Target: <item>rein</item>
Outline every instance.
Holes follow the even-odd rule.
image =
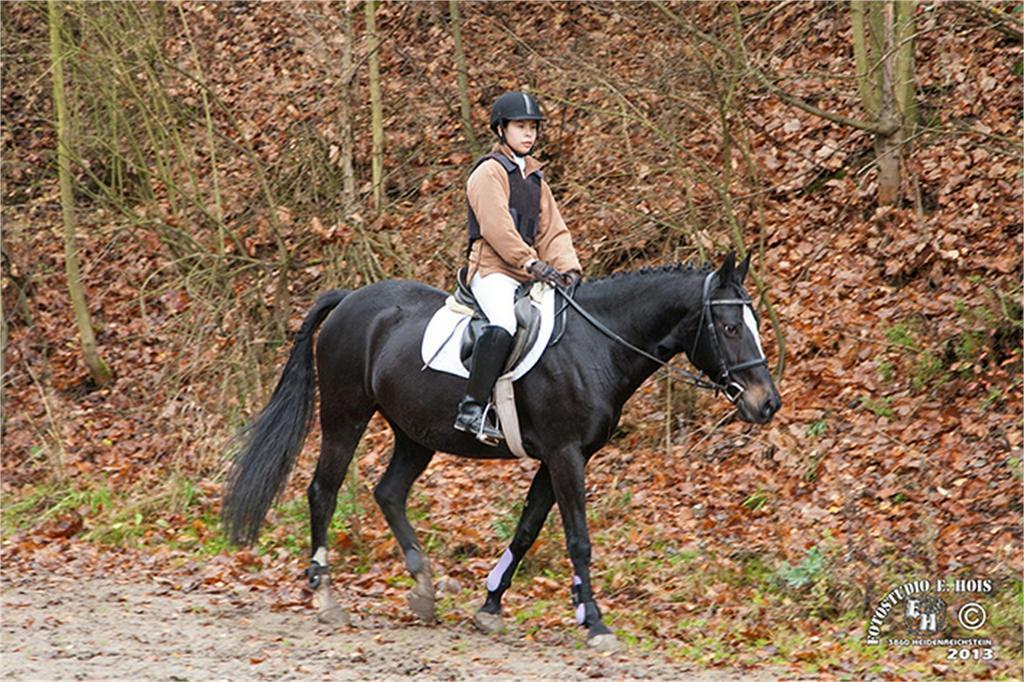
[[[721,381],[714,381],[703,372],[699,375],[686,371],[658,358],[621,337],[601,322],[574,300],[575,286],[569,289],[556,287],[568,305],[572,306],[581,316],[597,329],[617,343],[678,375],[695,387],[719,391],[731,402],[735,404],[746,388],[731,378],[733,373],[761,365],[768,366],[765,356],[731,366],[725,361],[714,322],[712,308],[716,305],[752,305],[750,300],[741,298],[710,300],[710,284],[715,273],[711,272],[704,278],[702,294],[702,312],[690,357],[694,357],[706,319],[708,334],[713,351],[719,362]]]
[[[572,307],[587,321],[605,335],[617,343],[678,375],[693,386],[722,392],[732,403],[736,403],[745,388],[735,382],[724,384],[713,381],[703,373],[699,375],[686,371],[660,359],[626,340],[605,325],[574,300],[574,291],[556,287],[564,300]],[[715,350],[725,371],[724,375],[727,381],[730,377],[730,371],[720,354],[717,342],[717,336],[714,332],[708,298],[710,277],[715,273],[710,273],[705,280],[703,307],[701,321],[702,326],[706,314],[711,327]],[[763,358],[761,360],[748,362],[731,369],[735,371],[766,362]],[[728,300],[720,303],[733,303],[742,301]],[[700,335],[700,329],[698,329],[695,347]]]

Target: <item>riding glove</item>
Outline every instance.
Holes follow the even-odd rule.
[[[535,279],[543,282],[552,286],[559,286],[562,282],[561,277],[556,269],[548,263],[538,259],[531,262],[526,269]]]

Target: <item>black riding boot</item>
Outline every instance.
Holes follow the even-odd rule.
[[[503,438],[501,433],[487,418],[487,407],[495,384],[503,369],[513,342],[513,337],[504,328],[492,325],[484,328],[475,343],[471,369],[465,396],[459,405],[459,411],[454,425],[455,429],[476,435],[477,439],[488,445],[496,445]]]

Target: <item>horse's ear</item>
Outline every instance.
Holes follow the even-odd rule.
[[[731,250],[726,256],[722,264],[716,274],[719,286],[723,285],[731,280],[733,276],[735,268],[735,253]]]
[[[742,285],[748,273],[751,260],[751,252],[748,252],[746,256],[736,269],[735,277],[737,282]]]

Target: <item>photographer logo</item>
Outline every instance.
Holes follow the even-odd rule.
[[[865,643],[878,645],[882,640],[882,629],[893,614],[902,614],[902,623],[895,616],[890,631],[902,625],[906,637],[889,636],[884,639],[888,645],[898,646],[946,647],[948,660],[958,661],[977,660],[991,660],[996,656],[992,640],[984,637],[962,636],[969,633],[973,634],[984,626],[988,619],[987,610],[979,600],[966,600],[966,595],[990,595],[994,592],[992,580],[987,579],[923,579],[908,582],[893,589],[879,601],[868,624]],[[951,613],[955,613],[955,620],[951,620]]]

